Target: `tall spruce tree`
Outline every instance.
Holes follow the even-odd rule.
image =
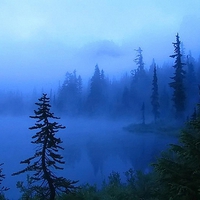
[[[174,90],[172,99],[174,103],[174,106],[176,110],[176,118],[180,118],[184,116],[183,114],[185,110],[185,102],[186,98],[184,84],[185,72],[183,69],[184,63],[182,63],[181,58],[182,57],[180,45],[182,43],[180,42],[178,33],[177,32],[176,38],[176,42],[172,43],[174,47],[174,54],[169,57],[175,58],[175,63],[173,67],[175,68],[174,76],[170,78],[173,80],[170,84],[169,82],[169,84],[173,89]]]
[[[135,60],[134,60],[137,66],[137,74],[139,77],[137,78],[142,78],[145,74],[144,65],[142,51],[142,50],[140,47],[136,50],[135,51],[137,52],[137,56],[136,56]]]
[[[152,93],[151,98],[152,110],[154,117],[154,121],[156,122],[160,115],[159,108],[160,106],[159,101],[158,86],[158,82],[157,73],[156,64],[154,63],[153,79],[152,82]]]
[[[138,109],[142,102],[139,100],[144,99],[150,98],[148,97],[146,92],[141,92],[146,89],[147,81],[147,76],[146,72],[144,68],[144,64],[143,59],[142,50],[140,47],[136,50],[136,57],[134,60],[134,61],[136,64],[137,68],[131,71],[132,77],[131,85],[130,86],[130,90],[131,106],[134,110],[134,107]]]
[[[56,191],[61,192],[65,192],[65,193],[69,192],[75,188],[74,184],[78,182],[69,180],[62,177],[57,177],[55,174],[55,170],[60,170],[64,169],[58,164],[64,164],[63,158],[58,152],[59,149],[63,150],[64,148],[60,146],[62,142],[60,138],[55,137],[55,135],[60,129],[64,129],[65,127],[61,125],[54,121],[60,118],[54,116],[54,113],[50,112],[51,105],[49,103],[49,98],[47,98],[47,94],[43,94],[38,103],[34,103],[38,106],[38,110],[34,110],[35,115],[29,117],[37,120],[34,126],[33,126],[28,129],[33,130],[38,130],[35,135],[32,136],[33,141],[30,143],[38,145],[35,154],[31,157],[19,163],[29,165],[24,169],[11,175],[18,175],[22,173],[29,172],[33,172],[30,175],[31,182],[33,186],[38,183],[43,192],[40,198],[44,199],[53,200],[55,199]]]
[[[105,78],[104,71],[99,69],[98,64],[97,66],[96,64],[94,73],[91,79],[90,85],[90,89],[89,94],[87,100],[87,108],[90,114],[97,114],[98,112],[102,112],[105,107],[104,108],[105,102],[105,96],[106,92],[105,84],[106,82]]]

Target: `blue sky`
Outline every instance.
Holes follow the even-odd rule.
[[[137,37],[144,32],[146,33],[150,31],[167,31],[173,34],[180,29],[180,26],[186,16],[199,17],[200,2],[197,0],[175,0],[177,1],[170,0],[166,1],[158,0],[143,0],[139,1],[129,0],[103,0],[99,1],[95,0],[70,0],[50,0],[46,1],[42,0],[20,0],[16,1],[10,0],[0,1],[0,13],[1,36],[10,37],[14,40],[23,40],[42,39],[43,37],[47,37],[72,45],[82,45],[88,42],[99,40],[112,40],[120,43],[135,36]]]
[[[90,76],[97,62],[106,72],[115,74],[125,70],[129,71],[134,65],[133,61],[135,54],[134,50],[140,46],[143,50],[146,67],[147,69],[154,57],[160,66],[165,62],[169,60],[169,56],[173,51],[172,43],[175,39],[175,34],[179,31],[181,40],[183,41],[187,52],[191,50],[194,55],[198,58],[200,50],[200,0],[170,0],[166,1],[160,0],[142,0],[138,1],[132,0],[69,0],[19,0],[15,1],[11,0],[0,0],[0,63],[1,71],[0,78],[5,88],[21,89],[25,83],[31,87],[50,87],[63,81],[65,72],[77,69],[77,73],[83,76]]]

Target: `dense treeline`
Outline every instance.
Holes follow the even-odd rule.
[[[199,162],[199,149],[200,139],[199,135],[200,125],[200,104],[198,104],[189,120],[185,125],[180,134],[178,144],[171,144],[171,147],[167,150],[152,164],[153,168],[151,172],[147,173],[130,169],[124,173],[125,177],[125,181],[121,181],[121,175],[117,172],[112,172],[102,183],[101,187],[99,188],[95,185],[84,184],[79,187],[75,187],[72,185],[78,182],[69,180],[62,177],[57,177],[51,169],[53,165],[56,169],[62,169],[64,168],[57,167],[56,164],[63,164],[62,157],[58,152],[58,149],[64,149],[59,145],[62,139],[54,137],[59,128],[66,128],[57,123],[48,121],[50,118],[57,119],[49,110],[49,98],[46,98],[46,94],[43,94],[43,97],[39,99],[39,103],[35,103],[39,108],[31,118],[37,119],[35,126],[29,128],[39,130],[32,138],[36,141],[32,141],[33,144],[39,144],[40,148],[36,149],[35,155],[21,162],[21,164],[27,164],[27,168],[12,175],[16,175],[29,172],[27,179],[27,184],[20,182],[17,183],[17,188],[19,188],[22,195],[20,199],[69,199],[73,200],[104,199],[124,199],[129,200],[133,199],[164,200],[172,199],[181,200],[183,199],[188,200],[192,199],[197,200],[200,198],[199,179],[200,175]],[[5,199],[4,192],[10,189],[3,186],[0,191],[0,199]],[[0,185],[5,176],[0,168]],[[36,157],[38,161],[31,163]],[[60,187],[64,187],[64,190],[59,190]],[[49,174],[44,176],[43,172]],[[60,192],[55,193],[56,189]],[[41,151],[46,151],[46,153],[42,153]],[[44,162],[46,164],[41,164],[40,162]],[[41,183],[39,186],[37,182]]]
[[[173,43],[174,47],[174,54],[170,56],[173,60],[174,64],[173,66],[169,65],[157,66],[157,65],[153,58],[152,64],[146,64],[143,60],[142,50],[140,47],[134,52],[136,53],[133,65],[134,70],[126,73],[119,79],[110,79],[103,70],[103,66],[96,65],[94,71],[93,76],[88,80],[88,85],[84,84],[81,75],[77,75],[76,69],[72,72],[67,72],[65,78],[57,91],[51,91],[50,97],[52,100],[52,105],[60,114],[68,116],[105,116],[118,118],[119,117],[131,117],[137,120],[141,120],[142,113],[141,109],[144,108],[143,111],[147,119],[155,120],[173,117],[181,117],[184,119],[191,114],[198,98],[198,88],[200,73],[200,61],[194,59],[190,53],[187,55],[183,53],[181,42],[177,33],[176,42]],[[26,98],[19,92],[12,92],[8,93],[2,92],[0,100],[0,107],[1,113],[21,114],[29,109],[30,110],[35,97],[34,91],[32,97]]]
[[[199,160],[199,155],[200,105],[194,107],[199,100],[199,92],[200,90],[198,77],[200,77],[200,61],[196,61],[191,54],[185,56],[181,48],[181,43],[177,33],[176,40],[173,44],[174,48],[174,53],[170,57],[174,59],[174,65],[161,67],[157,66],[154,59],[148,70],[145,67],[141,48],[137,48],[135,60],[136,69],[124,75],[118,80],[110,80],[105,74],[104,70],[100,69],[98,65],[95,66],[94,73],[89,81],[87,89],[83,87],[81,76],[76,74],[76,71],[71,73],[67,71],[65,79],[56,93],[51,92],[48,99],[45,93],[36,105],[40,108],[34,111],[35,115],[30,117],[37,120],[34,126],[29,128],[39,131],[32,137],[33,141],[31,143],[39,145],[34,155],[20,163],[28,165],[25,169],[15,173],[12,175],[17,175],[26,172],[31,172],[28,176],[28,187],[24,186],[24,182],[18,182],[17,186],[20,190],[22,194],[22,198],[27,197],[31,199],[50,199],[54,200],[57,196],[56,191],[59,191],[60,199],[167,199],[192,199],[196,200],[200,198],[199,177],[200,179]],[[52,169],[64,169],[56,164],[64,164],[63,157],[58,153],[58,149],[65,150],[60,145],[62,139],[54,137],[56,132],[60,129],[66,128],[50,120],[57,119],[50,111],[51,104],[61,115],[72,116],[86,116],[91,117],[102,116],[106,116],[114,118],[127,117],[139,120],[145,125],[146,120],[155,121],[174,118],[183,121],[193,113],[180,135],[180,143],[171,145],[171,148],[167,151],[154,163],[152,172],[145,174],[142,172],[130,170],[125,173],[126,179],[126,183],[122,183],[119,174],[114,172],[108,177],[108,181],[103,183],[101,190],[94,186],[86,185],[80,188],[73,185],[78,182],[66,179],[62,177],[57,177]],[[29,109],[34,109],[30,106],[33,100],[25,101],[23,95],[18,92],[16,93],[5,93],[0,98],[1,113],[22,114]],[[9,189],[3,186],[0,192],[0,198],[4,199],[4,192]],[[0,168],[0,185],[5,176]]]
[[[188,56],[181,54],[181,43],[177,33],[176,42],[173,43],[174,47],[174,54],[170,56],[174,59],[174,66],[157,66],[154,59],[148,70],[143,61],[142,49],[138,48],[136,51],[136,56],[135,60],[136,68],[129,73],[124,74],[119,80],[111,80],[105,75],[104,70],[101,70],[97,64],[95,67],[94,74],[90,80],[87,89],[83,90],[81,83],[81,77],[76,78],[76,72],[66,74],[66,78],[62,86],[59,90],[56,98],[55,105],[61,113],[68,115],[78,115],[76,114],[93,116],[98,115],[107,115],[112,117],[131,116],[139,117],[143,107],[145,110],[145,115],[156,120],[160,117],[163,118],[169,118],[173,116],[177,118],[185,118],[190,115],[198,99],[198,78],[200,75],[200,63],[195,60],[190,53]]]

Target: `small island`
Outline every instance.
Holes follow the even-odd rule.
[[[180,124],[172,124],[161,122],[157,122],[159,123],[134,123],[130,124],[127,126],[123,127],[123,129],[129,132],[134,133],[140,134],[141,133],[150,133],[159,134],[160,136],[164,135],[173,136],[178,136],[180,132],[181,127]]]

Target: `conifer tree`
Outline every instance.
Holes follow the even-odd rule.
[[[77,81],[77,88],[79,96],[81,96],[82,90],[82,79],[80,75],[79,74]]]
[[[7,198],[5,198],[3,193],[8,190],[9,190],[9,188],[4,186],[0,187],[0,199],[3,199],[1,200],[5,199]],[[1,167],[3,164],[2,162],[0,165],[0,184],[1,186],[2,182],[5,178],[5,174],[3,174],[2,170],[3,172],[3,168]]]
[[[90,89],[89,94],[87,100],[87,104],[88,110],[90,113],[91,114],[95,114],[100,111],[102,112],[102,108],[105,103],[105,95],[106,91],[105,84],[105,78],[104,71],[99,69],[98,64],[97,66],[96,64],[94,73],[91,79],[90,85]]]
[[[143,102],[139,101],[142,99],[146,99],[150,97],[144,92],[142,91],[146,88],[147,82],[147,75],[144,68],[144,64],[143,59],[142,50],[140,47],[136,50],[135,50],[137,54],[135,59],[134,60],[137,66],[137,68],[131,71],[132,77],[131,86],[130,84],[130,89],[131,107],[134,108],[134,107],[138,108],[141,104]]]
[[[55,170],[61,170],[63,169],[60,165],[64,164],[63,158],[58,152],[59,149],[63,150],[64,148],[59,145],[62,143],[61,139],[56,137],[55,135],[60,129],[64,129],[65,127],[61,125],[54,121],[60,118],[54,116],[54,113],[50,112],[50,108],[49,99],[46,94],[43,94],[38,103],[34,103],[38,106],[38,110],[34,110],[35,115],[29,117],[37,120],[34,126],[33,126],[28,129],[33,130],[37,130],[36,134],[32,136],[33,141],[30,143],[37,145],[36,153],[31,157],[20,162],[22,164],[27,164],[28,166],[24,169],[11,175],[18,175],[22,173],[29,172],[31,181],[34,184],[38,183],[41,188],[43,188],[43,192],[42,196],[49,200],[54,200],[55,198],[56,192],[68,192],[76,188],[73,184],[77,183],[77,181],[68,180],[62,177],[57,177],[55,174]]]
[[[152,109],[153,107],[152,111],[154,116],[154,120],[156,123],[156,121],[159,117],[160,113],[159,112],[159,106],[160,108],[159,102],[158,87],[157,71],[155,63],[154,64],[154,70],[153,74],[152,87],[152,92],[151,99]]]
[[[138,54],[137,55],[134,61],[135,61],[135,62],[137,66],[137,76],[138,74],[139,78],[141,78],[145,75],[144,64],[143,59],[142,50],[140,47],[136,50],[135,50]]]
[[[170,78],[174,81],[168,84],[174,89],[174,90],[172,99],[174,103],[174,106],[176,110],[176,117],[179,118],[183,117],[183,114],[185,110],[185,100],[186,100],[184,84],[185,72],[183,69],[184,63],[182,63],[181,58],[182,56],[180,46],[181,43],[179,39],[179,35],[177,33],[176,38],[176,42],[172,43],[174,46],[174,54],[169,57],[175,58],[175,63],[173,67],[175,68],[175,72],[173,77]]]
[[[197,100],[197,94],[196,96],[198,89],[198,85],[196,79],[195,68],[194,70],[195,61],[190,52],[189,55],[187,57],[187,61],[186,66],[187,64],[186,82],[187,101],[187,105],[190,110],[192,105],[192,109],[195,104]]]
[[[171,144],[170,150],[164,154],[162,156],[154,166],[157,173],[158,172],[160,184],[163,185],[161,193],[163,193],[163,197],[160,197],[160,199],[172,199],[183,200],[181,199],[188,200],[200,200],[200,104],[198,104],[190,120],[185,127],[181,132],[179,139],[180,140],[179,144]]]
[[[155,59],[153,57],[152,64],[150,65],[149,72],[152,73],[153,73],[154,69],[156,62],[155,64]]]
[[[65,79],[59,91],[58,95],[57,106],[60,112],[61,111],[67,113],[69,116],[69,114],[74,115],[72,114],[77,114],[80,102],[82,82],[81,77],[76,75],[76,70],[74,70],[73,73],[67,72],[65,78]]]

